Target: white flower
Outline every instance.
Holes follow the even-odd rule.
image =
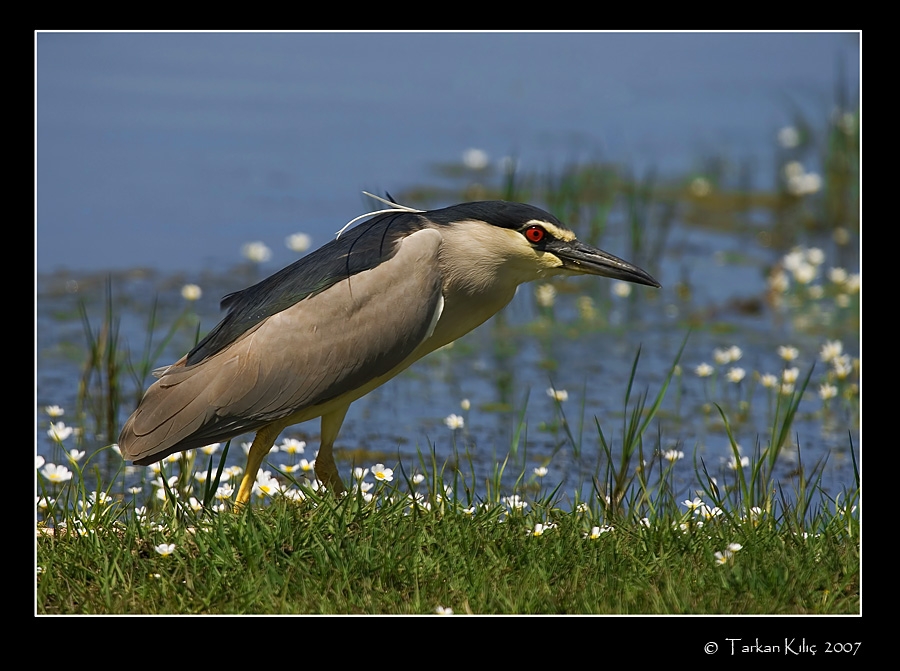
[[[722,515],[723,511],[717,506],[711,508],[705,504],[694,511],[695,514],[708,520],[718,516]]]
[[[815,193],[821,189],[822,183],[821,177],[815,173],[807,173],[802,164],[796,161],[792,161],[784,165],[784,173],[787,189],[791,194],[799,196]]]
[[[203,453],[207,455],[211,455],[215,454],[218,450],[221,444],[217,442],[218,443],[209,444],[200,448]]]
[[[389,482],[393,480],[393,470],[384,466],[384,465],[379,463],[374,465],[372,468],[372,473],[376,480]]]
[[[517,494],[515,494],[504,498],[504,501],[510,509],[514,509],[521,510],[528,506],[527,502],[526,502]]]
[[[812,247],[806,250],[806,258],[809,263],[817,266],[823,264],[825,260],[825,254],[820,248]]]
[[[473,170],[484,170],[489,164],[489,156],[484,150],[476,148],[469,148],[464,151],[462,155],[462,161],[466,168]]]
[[[45,459],[43,456],[37,455],[36,456],[36,470],[40,470],[45,463]]]
[[[434,608],[434,613],[440,615],[453,615],[453,609],[448,607],[448,608],[439,605]]]
[[[750,462],[748,457],[742,455],[739,462],[735,457],[731,457],[727,463],[728,467],[732,470],[737,470],[738,468],[742,468],[749,465]]]
[[[267,496],[271,497],[277,495],[282,491],[282,487],[280,483],[266,471],[260,474],[253,486],[252,491],[259,497]]]
[[[782,381],[787,384],[793,384],[796,382],[799,375],[799,370],[797,367],[794,367],[783,370]]]
[[[692,500],[686,500],[681,503],[686,506],[689,511],[694,511],[701,507],[705,505],[703,501],[698,497],[696,497]]]
[[[767,374],[760,376],[760,381],[763,387],[769,388],[773,388],[777,386],[778,380],[776,376],[772,374]]]
[[[241,249],[243,256],[254,263],[263,263],[269,260],[271,257],[272,252],[262,241],[254,241],[243,245]]]
[[[576,302],[581,318],[586,321],[592,321],[596,316],[596,309],[593,300],[590,296],[580,296]]]
[[[243,474],[243,467],[236,465],[232,465],[234,466],[226,467],[223,471],[223,475],[227,481],[227,479],[235,479],[239,477]]]
[[[68,452],[68,457],[73,463],[81,460],[85,456],[86,452],[84,450],[80,451],[76,449],[73,449]]]
[[[534,536],[541,536],[547,531],[556,527],[556,524],[552,523],[542,524],[544,523],[536,523],[532,531],[527,532]]]
[[[185,284],[181,290],[181,294],[184,299],[190,301],[195,301],[202,297],[202,290],[197,284]]]
[[[797,147],[800,143],[800,133],[794,126],[788,126],[779,130],[777,137],[779,144],[783,147],[788,149]]]
[[[802,263],[793,273],[794,277],[799,284],[809,284],[816,276],[817,272],[815,266],[807,263]]]
[[[170,555],[174,552],[176,547],[175,544],[169,544],[163,543],[154,547],[155,551],[162,556],[166,556]]]
[[[556,401],[560,402],[564,402],[568,400],[568,392],[565,390],[558,390],[551,387],[547,389],[547,394]]]
[[[363,480],[370,470],[359,467],[355,467],[353,471],[353,475],[354,479],[359,480]]]
[[[431,510],[431,503],[426,500],[423,494],[419,493],[414,494],[416,495],[408,495],[408,498],[410,509],[414,508],[418,508],[427,511]]]
[[[837,378],[843,380],[849,376],[853,369],[848,355],[841,355],[843,356],[835,357],[832,361],[832,368]]]
[[[823,383],[819,388],[819,395],[821,399],[826,400],[836,397],[838,391],[836,386],[827,383]]]
[[[726,550],[714,553],[715,560],[717,564],[722,565],[727,563],[733,559],[735,553],[742,549],[742,545],[738,543],[730,543]]]
[[[714,349],[713,356],[716,363],[722,365],[734,362],[738,360],[742,357],[742,350],[736,346],[732,346],[726,349]]]
[[[51,405],[44,408],[46,414],[52,418],[56,418],[61,417],[64,413],[64,409],[57,405]]]
[[[230,500],[234,493],[234,487],[230,483],[226,483],[219,486],[216,491],[215,496],[216,499],[221,501]]]
[[[799,352],[797,348],[792,346],[778,346],[778,352],[779,356],[786,361],[793,361],[799,356]]]
[[[589,539],[594,540],[600,537],[603,533],[607,533],[613,530],[615,528],[606,524],[602,526],[593,526],[590,532],[584,536]]]
[[[803,176],[802,189],[804,194],[810,194],[818,192],[822,187],[822,177],[816,173],[807,173]]]
[[[549,308],[553,306],[557,295],[557,291],[553,285],[549,284],[543,284],[535,286],[535,297],[538,305],[544,308]]]
[[[801,265],[805,262],[805,256],[802,248],[796,246],[794,249],[783,257],[782,262],[784,268],[793,273]]]
[[[56,442],[60,443],[72,435],[74,429],[65,425],[61,420],[60,422],[52,423],[47,433],[50,438]]]
[[[772,291],[778,293],[785,293],[789,289],[790,283],[789,276],[781,270],[776,268],[771,274],[768,280],[768,284]]]
[[[706,363],[702,363],[695,368],[695,374],[699,377],[708,377],[712,375],[715,369],[710,365]]]
[[[844,284],[848,278],[848,274],[846,270],[842,268],[838,267],[832,267],[828,272],[828,276],[830,281],[835,284]]]
[[[466,398],[467,399],[462,399],[460,403],[460,406],[463,411],[467,411],[471,408],[471,404],[470,400]]]
[[[534,468],[534,472],[536,476],[541,478],[547,475],[548,472],[548,468],[544,466],[542,466]]]
[[[464,418],[456,414],[452,414],[447,417],[444,420],[445,425],[449,427],[452,430],[462,429],[464,426]]]
[[[283,490],[283,496],[287,499],[293,501],[302,501],[306,499],[306,494],[301,490],[293,488]]]
[[[711,192],[712,186],[707,178],[698,176],[693,179],[690,183],[689,188],[692,194],[697,197],[705,197]]]
[[[673,463],[676,461],[684,458],[684,452],[682,451],[671,449],[673,450],[668,450],[662,455],[665,459]]]
[[[113,498],[110,495],[103,491],[95,490],[89,494],[87,500],[87,505],[92,506],[108,506],[113,502]]]
[[[632,290],[632,284],[622,281],[617,280],[612,283],[611,290],[614,295],[621,298],[626,298],[631,294]]]
[[[155,494],[156,499],[162,501],[166,501],[170,493],[171,497],[176,500],[180,498],[180,491],[171,489],[167,490],[164,488],[160,487],[156,489]]]
[[[744,379],[746,373],[744,369],[739,367],[732,367],[727,374],[727,379],[732,382],[737,383]]]
[[[53,483],[62,483],[72,479],[73,473],[67,468],[64,466],[47,463],[41,471],[42,475]]]
[[[825,362],[829,362],[842,354],[842,342],[837,340],[833,341],[826,341],[824,345],[821,347],[820,354],[820,358]]]
[[[309,249],[312,241],[310,235],[303,233],[296,233],[286,237],[285,242],[286,246],[292,251],[299,253],[303,253]]]

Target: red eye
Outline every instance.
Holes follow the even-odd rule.
[[[539,226],[531,226],[525,230],[525,236],[530,242],[535,243],[539,243],[544,239],[546,235],[546,231]]]

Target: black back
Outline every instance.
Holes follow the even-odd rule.
[[[194,365],[222,350],[249,329],[263,320],[358,273],[375,267],[391,258],[402,238],[427,226],[441,226],[467,219],[479,220],[506,228],[518,228],[534,218],[562,226],[554,216],[534,206],[506,201],[477,201],[424,212],[391,212],[378,215],[345,232],[341,236],[256,284],[243,290],[226,295],[221,302],[221,308],[230,310],[225,318],[191,350],[187,357],[187,365]]]

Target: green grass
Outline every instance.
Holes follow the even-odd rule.
[[[301,503],[280,498],[270,505],[216,514],[161,513],[152,520],[85,520],[81,531],[38,535],[38,613],[432,613],[439,606],[461,613],[859,613],[859,521],[849,510],[821,511],[811,521],[816,533],[804,533],[783,517],[722,515],[706,521],[689,512],[673,514],[674,506],[644,523],[623,516],[610,530],[590,539],[590,529],[598,523],[595,510],[565,511],[546,499],[517,512],[495,504],[469,515],[454,496],[428,510],[409,506],[405,492],[382,485],[374,503],[350,496],[340,501],[310,493]],[[735,542],[743,546],[722,564],[714,555]],[[154,548],[162,542],[176,545],[173,554],[162,557]],[[556,525],[535,536],[537,523]],[[64,528],[78,528],[72,518]]]

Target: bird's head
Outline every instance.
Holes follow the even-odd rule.
[[[446,263],[452,270],[476,278],[489,273],[500,274],[515,284],[561,274],[584,274],[597,275],[658,288],[660,284],[644,270],[600,249],[582,242],[552,214],[531,205],[502,201],[482,201],[466,203],[421,214],[442,231],[447,249]]]

